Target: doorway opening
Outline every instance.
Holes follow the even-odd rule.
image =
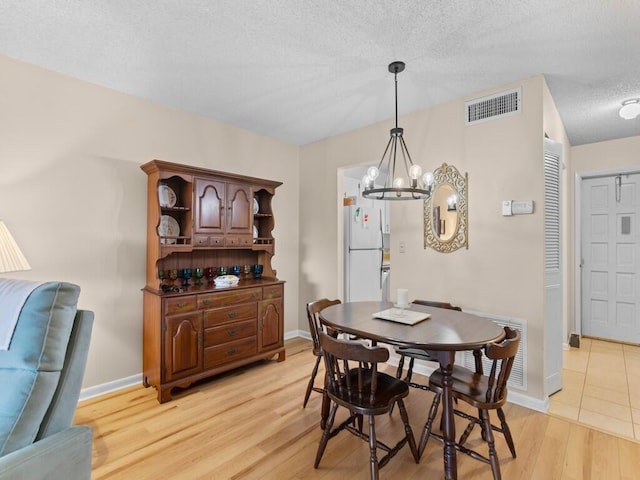
[[[389,301],[389,295],[391,267],[390,262],[390,217],[389,202],[362,198],[362,179],[367,172],[366,165],[340,169],[341,176],[338,183],[341,187],[340,193],[342,205],[338,217],[342,227],[340,241],[342,245],[343,259],[343,273],[342,280],[344,301],[362,301],[366,300]]]
[[[579,296],[576,300],[576,328],[584,336],[640,345],[640,230],[637,223],[640,218],[640,172],[617,172],[581,178],[576,196],[580,214],[576,213],[576,217],[579,221],[579,228],[576,228],[578,251],[576,279],[578,283],[576,291]]]

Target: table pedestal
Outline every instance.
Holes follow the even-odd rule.
[[[455,359],[455,352],[445,351],[432,352],[429,353],[436,353],[442,373],[442,383],[443,429],[444,447],[443,451],[444,455],[444,466],[445,480],[457,479],[457,467],[455,441],[455,434],[454,402],[452,391],[452,376],[453,366]]]

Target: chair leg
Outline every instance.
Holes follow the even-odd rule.
[[[320,462],[325,450],[328,441],[330,436],[331,431],[335,418],[338,406],[339,405],[334,403],[331,407],[330,413],[325,425],[322,437],[319,444],[317,453],[316,458],[314,464],[314,468],[318,468]]]
[[[490,421],[489,414],[487,410],[481,410],[482,422],[482,427],[488,444],[489,454],[489,458],[492,470],[494,480],[501,480],[501,475],[499,463],[499,460],[497,456],[492,428]]]
[[[311,377],[308,383],[303,403],[303,408],[305,408],[307,404],[310,394],[313,389],[314,384],[318,369],[321,358],[321,356],[317,356],[315,364],[311,374]]]
[[[397,379],[401,379],[404,366],[405,356],[401,354],[400,357],[396,373],[396,377]]]
[[[410,382],[412,378],[412,376],[415,360],[412,356],[410,359],[406,377],[405,378],[405,382]]]
[[[396,378],[401,380],[404,367],[405,357],[404,355],[400,354],[400,357],[396,373]],[[389,415],[392,415],[395,405],[396,404],[394,404],[390,406]]]
[[[511,433],[504,414],[502,408],[498,408],[497,413],[501,423],[501,429],[509,448],[513,458],[516,458],[516,453],[514,444]]]
[[[402,399],[397,401],[400,413],[405,429],[405,434],[412,454],[416,463],[419,463],[420,458],[411,426],[410,425],[406,408]]]
[[[460,445],[464,445],[472,431],[474,427],[477,422],[473,420],[470,420],[465,430],[461,436],[458,442]],[[484,439],[484,430],[482,433],[483,441]]]
[[[431,431],[432,427],[437,411],[439,404],[441,400],[441,393],[436,393],[433,401],[429,411],[429,415],[427,421],[423,430],[418,450],[419,459],[421,457],[426,447]]]
[[[377,450],[377,442],[375,432],[375,423],[373,415],[369,415],[369,436],[370,458],[370,462],[371,480],[378,480],[379,476],[379,469],[376,450]]]
[[[482,428],[482,422],[481,424],[482,418],[482,410],[480,409],[478,409],[478,415],[477,417],[480,423],[479,423],[481,426],[481,437],[483,441],[487,441],[484,428]]]

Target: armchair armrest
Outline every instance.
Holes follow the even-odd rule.
[[[90,480],[91,476],[92,442],[92,429],[87,426],[74,426],[47,437],[21,449],[0,457],[0,480],[45,480],[66,480],[70,479],[79,480]]]

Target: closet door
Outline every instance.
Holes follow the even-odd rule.
[[[545,182],[544,199],[544,229],[546,320],[546,328],[545,332],[546,340],[546,394],[551,395],[562,388],[562,382],[563,314],[562,265],[562,253],[561,218],[562,206],[561,199],[562,145],[545,139],[544,162],[544,176]]]

